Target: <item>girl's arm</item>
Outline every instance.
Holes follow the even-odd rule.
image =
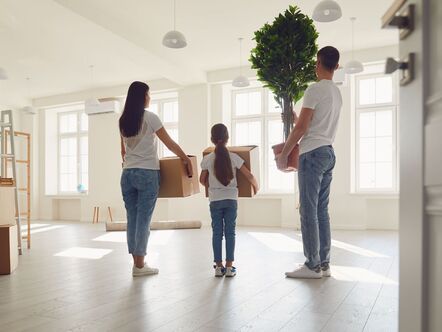
[[[243,164],[239,170],[247,179],[251,184],[256,195],[259,190],[259,185],[256,180],[256,179],[253,175],[244,164]]]
[[[124,143],[123,138],[120,134],[121,146],[121,154],[122,160],[124,163],[125,159],[125,156],[126,152]]]
[[[207,185],[208,187],[208,175],[209,175],[207,170],[202,170],[200,175],[200,179],[199,180],[202,185],[206,187]]]
[[[186,155],[178,144],[171,138],[167,132],[164,127],[161,127],[156,133],[156,134],[161,141],[165,144],[167,148],[180,158],[184,163],[186,167],[189,178],[193,176],[193,170],[190,158]]]

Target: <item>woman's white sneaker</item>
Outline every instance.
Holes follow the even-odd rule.
[[[225,274],[225,268],[221,266],[222,267],[216,266],[214,266],[215,270],[215,277],[223,277]]]
[[[158,274],[159,273],[159,269],[150,267],[146,264],[141,268],[134,266],[133,265],[132,274],[134,277],[150,275]]]
[[[317,271],[312,270],[308,268],[304,263],[302,266],[300,266],[293,271],[291,272],[287,272],[285,273],[286,277],[292,278],[311,279],[318,279],[322,278],[322,274],[321,270]]]
[[[331,277],[331,272],[330,265],[326,265],[321,267],[322,272],[322,276],[325,277]]]

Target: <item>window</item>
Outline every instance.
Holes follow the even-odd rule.
[[[292,192],[294,188],[294,174],[281,172],[277,169],[271,146],[283,142],[283,127],[281,119],[281,109],[274,99],[273,94],[264,88],[251,88],[238,90],[232,92],[232,145],[257,145],[260,149],[261,170],[260,179],[260,184],[262,192],[269,193],[277,193]]]
[[[398,105],[397,98],[398,84],[396,76],[376,73],[356,75],[354,82],[355,103],[355,192],[390,192],[394,193],[398,191],[397,176],[397,115]]]
[[[88,191],[88,118],[82,109],[71,111],[58,113],[58,144],[59,148],[58,169],[58,189],[59,193],[73,193],[81,190]]]
[[[178,143],[178,120],[179,116],[178,111],[178,100],[175,98],[171,99],[164,99],[152,101],[149,110],[159,116],[165,128],[170,136],[174,141]],[[159,144],[159,156],[162,157],[174,156],[175,154],[168,150],[161,141]]]

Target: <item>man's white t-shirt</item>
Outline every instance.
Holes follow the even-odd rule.
[[[209,186],[208,191],[209,195],[209,199],[211,202],[214,201],[227,200],[225,199],[236,200],[238,197],[238,193],[236,175],[236,170],[241,168],[244,162],[244,160],[236,154],[229,152],[234,177],[228,185],[226,186],[219,182],[215,175],[214,167],[215,157],[215,153],[213,152],[204,157],[201,163],[202,170],[207,170],[209,174]]]
[[[308,108],[314,110],[312,119],[308,130],[300,141],[300,154],[306,153],[322,146],[332,145],[334,141],[337,129],[338,122],[342,105],[342,97],[338,88],[332,80],[326,80],[324,79],[309,86],[304,94],[303,108]]]
[[[124,169],[133,168],[138,168],[156,170],[160,169],[157,147],[157,139],[156,132],[164,126],[157,115],[151,112],[145,110],[144,119],[140,131],[137,136],[129,137],[130,138],[123,137],[123,141],[126,149],[125,161],[123,167]]]

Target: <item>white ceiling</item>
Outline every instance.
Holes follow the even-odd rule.
[[[126,83],[134,79],[147,80],[166,78],[179,84],[191,84],[205,81],[207,71],[238,66],[238,36],[244,37],[243,65],[247,63],[248,54],[253,45],[253,32],[266,22],[271,22],[276,15],[290,5],[296,4],[306,13],[310,15],[318,0],[287,1],[283,0],[226,0],[222,1],[192,0],[177,0],[177,29],[184,33],[188,41],[188,47],[178,50],[164,48],[161,43],[162,35],[173,27],[172,0],[0,0],[0,66],[6,70],[11,79],[0,82],[0,105],[17,105],[29,96],[25,77],[31,77],[30,97],[34,98],[94,88],[100,86],[111,86]],[[343,52],[351,49],[351,25],[349,17],[357,17],[355,28],[355,49],[362,49],[397,44],[397,31],[380,29],[380,18],[393,0],[338,0],[343,10],[343,17],[337,22],[317,24],[320,47],[331,43]],[[95,78],[92,83],[89,67],[92,63],[95,67]]]

